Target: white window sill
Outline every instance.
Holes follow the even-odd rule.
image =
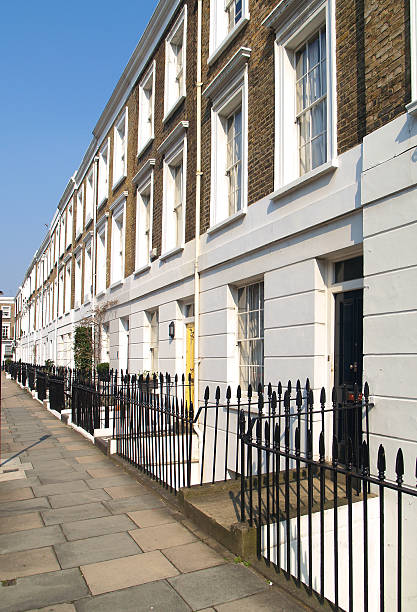
[[[337,160],[332,160],[308,172],[302,176],[274,191],[271,196],[271,201],[276,201],[283,197],[317,179],[320,177],[333,172],[337,169],[338,165]]]
[[[141,156],[154,140],[154,136],[151,136],[146,142],[142,144],[138,147],[137,158],[141,157]]]
[[[126,174],[124,174],[118,178],[113,184],[112,188],[112,192],[114,192],[121,184],[126,178]]]
[[[98,292],[95,297],[96,297],[96,299],[100,298],[104,296],[106,292],[106,290],[102,290]]]
[[[92,220],[92,216],[90,216],[86,219],[85,224],[85,229],[87,229],[87,228],[91,222]]]
[[[183,246],[179,246],[171,249],[160,255],[160,260],[164,261],[165,260],[183,251],[184,249],[184,247]]]
[[[413,116],[417,116],[417,100],[414,100],[405,106],[407,107],[405,107],[408,114]]]
[[[116,281],[112,283],[111,283],[109,288],[110,290],[111,291],[123,285],[124,283],[124,279],[120,279]]]
[[[216,61],[223,52],[235,38],[242,29],[249,21],[250,15],[248,14],[247,16],[242,18],[235,26],[227,35],[223,40],[211,54],[207,60],[207,64],[210,66]]]
[[[77,241],[80,237],[82,235],[83,231],[82,229],[78,229],[76,232],[75,240]]]
[[[74,308],[75,313],[76,312],[80,310],[80,305],[77,304]]]
[[[164,118],[163,119],[163,123],[166,123],[172,116],[182,103],[185,100],[186,96],[182,94],[176,101],[169,109],[165,114]]]
[[[84,299],[83,306],[85,307],[90,304],[91,300],[91,297],[89,296]]]
[[[149,263],[137,268],[134,272],[134,276],[140,275],[141,274],[147,271],[151,268],[151,265]]]
[[[108,198],[106,195],[102,200],[98,202],[97,206],[97,210],[100,210],[106,203],[108,199]]]
[[[242,218],[246,216],[246,210],[241,210],[228,217],[220,221],[211,227],[207,230],[207,234],[209,235],[213,234],[227,226]]]

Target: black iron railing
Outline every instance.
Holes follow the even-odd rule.
[[[340,457],[340,441],[335,434],[332,439],[330,459],[326,459],[324,418],[314,429],[309,419],[303,424],[297,415],[294,429],[287,414],[282,422],[264,414],[261,399],[258,414],[250,417],[246,410],[240,413],[240,454],[241,488],[239,501],[242,520],[257,528],[258,556],[288,577],[293,576],[299,584],[304,583],[322,599],[328,598],[338,610],[401,609],[409,594],[403,592],[403,562],[405,541],[413,541],[417,512],[417,490],[404,486],[404,462],[402,450],[398,450],[395,463],[395,476],[393,480],[387,479],[384,446],[378,448],[375,476],[371,472],[368,441],[363,439],[355,458],[353,441],[348,437]],[[318,457],[313,451],[315,434],[318,448]],[[375,548],[378,548],[379,563],[375,563]],[[388,518],[396,527],[387,527]],[[386,588],[388,578],[391,586]]]

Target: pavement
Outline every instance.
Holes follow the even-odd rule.
[[[0,449],[0,611],[14,612],[41,610],[50,612],[135,611],[175,612],[300,611],[310,609],[245,565],[155,493],[138,482],[77,432],[57,419],[25,391],[2,374],[1,432]]]

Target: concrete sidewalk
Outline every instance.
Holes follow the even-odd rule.
[[[0,609],[8,612],[41,609],[58,612],[83,611],[150,611],[178,612],[205,610],[224,612],[247,611],[299,611],[309,609],[244,565],[234,562],[233,556],[157,496],[139,483],[76,432],[59,421],[13,382],[2,377],[1,449],[0,462]]]

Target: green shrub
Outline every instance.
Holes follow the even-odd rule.
[[[93,354],[92,339],[92,330],[90,326],[80,326],[76,328],[74,338],[74,357],[75,367],[85,372],[91,371]]]
[[[97,372],[99,380],[106,381],[108,380],[109,376],[109,363],[107,362],[103,362],[98,364],[97,365]]]

